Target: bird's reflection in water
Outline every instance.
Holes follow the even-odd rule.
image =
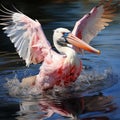
[[[43,95],[41,99],[37,100],[34,102],[26,101],[22,101],[21,105],[20,106],[19,117],[18,115],[17,120],[20,120],[24,118],[27,120],[34,116],[33,120],[34,119],[45,120],[43,119],[49,118],[53,120],[54,116],[54,114],[56,114],[58,115],[56,119],[58,120],[58,117],[59,115],[65,117],[70,117],[70,119],[75,120],[108,120],[110,119],[106,116],[101,116],[99,113],[109,112],[110,112],[116,109],[116,107],[114,103],[112,101],[112,97],[108,96],[104,96],[104,95],[100,93],[101,94],[90,96],[78,97],[70,95],[71,96],[64,94],[62,96],[54,95],[55,96],[47,95]],[[88,114],[86,119],[85,115],[86,113],[90,113],[92,112],[93,114],[91,115],[95,116],[96,115],[100,115],[99,117],[97,116],[95,117],[89,116],[88,118]],[[82,114],[84,117],[81,118]],[[99,114],[96,114],[96,111],[97,113]],[[35,115],[36,113],[36,117]],[[94,113],[95,112],[95,114]]]

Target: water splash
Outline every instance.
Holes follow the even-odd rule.
[[[55,86],[54,89],[48,91],[51,95],[51,93],[54,94],[57,92],[58,93],[67,92],[71,93],[70,92],[74,93],[79,92],[79,93],[84,91],[85,92],[96,92],[109,87],[116,83],[117,77],[118,76],[114,75],[111,68],[109,68],[103,69],[105,70],[101,72],[96,70],[97,69],[92,69],[92,71],[90,67],[90,71],[88,68],[87,66],[87,69],[84,69],[79,77],[77,81],[76,81],[70,85],[66,87],[61,87]],[[33,87],[29,87],[25,86],[26,87],[21,86],[21,82],[20,81],[17,77],[17,75],[15,78],[10,80],[11,79],[8,79],[6,84],[5,85],[5,86],[8,90],[10,95],[16,97],[36,97],[40,96],[41,93],[40,92],[37,88],[32,86]]]
[[[18,97],[22,98],[23,97],[24,99],[25,95],[27,97],[37,96],[41,93],[37,90],[38,89],[34,87],[30,87],[26,86],[26,87],[21,86],[21,83],[19,79],[15,77],[16,78],[10,79],[8,79],[6,84],[5,82],[5,85],[4,85],[7,90],[8,88],[9,95],[14,97]]]
[[[64,88],[63,90],[63,87],[57,87],[56,85],[55,89],[54,87],[55,91],[69,92],[68,93],[72,92],[72,94],[76,93],[80,94],[79,93],[83,94],[81,93],[89,93],[98,92],[106,88],[108,88],[112,86],[117,83],[118,79],[118,76],[113,73],[111,68],[106,68],[105,70],[100,73],[100,71],[96,71],[96,69],[92,70],[88,71],[90,70],[83,70],[83,71],[77,80],[69,86]]]
[[[80,83],[79,86],[80,84],[79,89],[81,89],[83,91],[87,89],[91,89],[93,91],[99,91],[99,90],[107,88],[113,85],[117,82],[117,77],[113,72],[111,68],[108,68],[106,69],[100,73],[100,72],[95,70],[87,72],[89,71],[84,71],[82,73],[79,77],[78,79],[80,79],[76,82],[75,86],[77,83],[77,86],[79,82]]]

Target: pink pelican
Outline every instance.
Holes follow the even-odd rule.
[[[54,46],[55,46],[59,53],[58,53],[53,50],[44,33],[40,23],[36,20],[35,21],[30,18],[19,11],[15,12],[12,11],[6,8],[2,5],[2,7],[1,12],[4,14],[1,15],[1,21],[0,25],[6,26],[3,29],[14,45],[20,57],[26,62],[26,66],[28,66],[33,63],[33,64],[37,64],[38,63],[43,62],[40,68],[40,70],[39,74],[34,77],[34,80],[29,79],[25,80],[29,85],[29,81],[32,86],[33,84],[41,90],[46,90],[52,88],[56,85],[57,86],[68,85],[76,80],[80,74],[82,69],[82,62],[81,62],[79,57],[78,56],[78,52],[85,50],[93,53],[100,54],[100,51],[90,46],[89,43],[98,33],[99,32],[107,26],[108,26],[114,16],[114,12],[116,11],[116,4],[112,4],[112,0],[107,1],[105,0],[101,0],[99,5],[93,8],[88,14],[84,15],[81,19],[77,21],[72,31],[72,32],[69,30],[65,28],[58,28],[54,30],[53,39]]]

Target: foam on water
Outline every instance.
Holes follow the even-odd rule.
[[[28,97],[33,96],[38,96],[36,95],[40,94],[38,90],[37,92],[37,89],[34,87],[29,87],[25,86],[27,87],[22,87],[21,85],[21,81],[20,83],[19,79],[15,78],[8,80],[6,84],[5,83],[5,88],[7,88],[10,95],[14,97],[26,97],[24,96]]]

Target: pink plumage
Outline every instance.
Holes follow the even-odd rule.
[[[31,63],[35,64],[39,63],[43,61],[42,65],[41,65],[39,74],[36,77],[34,83],[36,86],[42,90],[45,90],[53,87],[56,85],[60,86],[64,84],[65,86],[70,84],[70,83],[75,81],[78,77],[79,76],[82,69],[82,64],[79,57],[76,53],[84,49],[85,50],[95,53],[100,54],[100,51],[92,47],[88,44],[98,33],[99,32],[107,26],[110,21],[111,23],[113,16],[114,18],[114,13],[116,10],[116,6],[120,4],[112,4],[111,0],[108,1],[102,0],[99,6],[95,7],[87,14],[77,21],[74,27],[72,32],[71,32],[67,29],[63,28],[59,28],[54,31],[53,37],[53,41],[56,48],[59,52],[59,53],[53,51],[51,46],[46,37],[42,29],[41,25],[37,20],[33,20],[27,16],[20,12],[14,12],[9,10],[3,6],[2,6],[4,10],[1,10],[3,13],[1,20],[4,22],[0,24],[5,26],[3,29],[14,45],[20,57],[22,57],[28,67]]]

